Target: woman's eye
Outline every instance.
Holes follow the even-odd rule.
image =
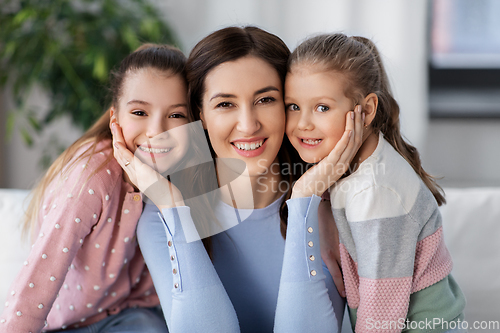
[[[227,108],[232,106],[232,103],[228,102],[220,102],[222,103],[218,103],[216,106],[216,108]]]
[[[135,110],[131,112],[134,115],[141,116],[145,116],[147,115],[144,111],[140,110]]]
[[[256,103],[265,104],[267,104],[275,101],[277,100],[273,97],[264,97],[257,101],[259,102]]]
[[[319,112],[325,112],[329,110],[330,108],[328,106],[322,105],[318,105],[320,106],[317,106],[316,110]]]
[[[287,106],[287,110],[290,111],[298,111],[301,109],[297,106],[299,105],[294,104],[290,104]]]

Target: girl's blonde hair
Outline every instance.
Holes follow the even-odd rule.
[[[288,65],[289,72],[296,64],[304,64],[316,66],[325,71],[333,71],[339,73],[344,80],[345,85],[344,94],[353,101],[354,105],[359,104],[369,93],[375,93],[378,98],[378,105],[376,114],[371,124],[374,133],[382,132],[385,138],[394,148],[413,168],[433,194],[438,204],[442,205],[445,201],[443,190],[436,182],[435,178],[430,175],[423,169],[417,149],[403,139],[400,131],[399,106],[392,94],[388,78],[379,53],[373,42],[366,38],[358,36],[347,36],[341,33],[320,35],[309,39],[300,44],[292,53]]]
[[[23,234],[31,234],[34,230],[43,198],[49,185],[60,175],[62,180],[65,174],[69,173],[79,162],[84,160],[88,161],[97,151],[97,144],[108,139],[110,144],[101,150],[112,148],[111,144],[112,136],[109,126],[110,120],[110,108],[97,120],[98,121],[56,159],[32,191],[30,200],[23,223]],[[146,68],[150,68],[169,73],[169,75],[180,75],[185,81],[185,66],[186,58],[180,50],[168,45],[145,44],[124,58],[117,70],[110,73],[110,92],[113,106],[118,112],[118,101],[122,94],[123,83],[129,73]],[[107,159],[97,168],[91,174],[88,178],[100,171],[114,156],[109,155]],[[75,158],[76,153],[86,146],[88,147]]]

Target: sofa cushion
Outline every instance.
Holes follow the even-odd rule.
[[[447,204],[441,208],[443,220],[445,240],[454,261],[454,267],[452,273],[465,294],[467,301],[465,312],[465,319],[471,327],[474,321],[496,321],[500,321],[500,210],[500,188],[479,188],[457,189],[445,189]],[[469,332],[474,332],[474,329],[469,329]]]
[[[21,227],[20,222],[22,219],[25,209],[29,203],[26,199],[29,191],[25,190],[4,189],[0,189],[0,282],[0,305],[2,309],[9,291],[8,289],[12,283],[27,257],[31,246],[28,237],[24,240],[21,237]]]

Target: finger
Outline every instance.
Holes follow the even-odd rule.
[[[361,115],[361,106],[357,105],[354,112],[350,112],[346,117],[346,131],[351,131],[351,136],[345,150],[339,159],[339,163],[349,166],[357,153],[361,142],[360,132],[362,132],[360,126],[362,129]],[[347,171],[348,167],[346,167],[344,172]]]
[[[118,141],[114,143],[114,156],[115,158],[118,162],[124,169],[132,164],[134,160],[134,156],[127,148],[124,144]]]
[[[324,171],[330,174],[334,173],[340,177],[347,170],[349,166],[349,162],[345,155],[346,149],[348,149],[350,141],[352,140],[352,130],[346,130],[343,134],[340,140],[339,140],[334,148],[327,157],[325,163],[324,162],[325,167]]]
[[[355,141],[357,133],[357,129],[354,123],[358,120],[359,116],[359,105],[356,105],[353,112],[352,110],[349,115],[347,115],[346,123],[346,127],[345,130],[347,131],[351,131],[351,136],[350,140],[346,149],[348,153],[345,157],[350,161],[351,157],[351,154],[355,146]]]
[[[117,160],[123,168],[127,164],[133,162],[134,154],[127,148],[125,144],[120,126],[116,123],[112,123],[113,144],[114,148],[114,155]]]
[[[355,143],[357,147],[361,146],[363,139],[363,130],[365,117],[365,113],[362,112],[362,108],[361,105],[357,105],[357,110],[355,110],[355,132],[354,130],[355,138]]]

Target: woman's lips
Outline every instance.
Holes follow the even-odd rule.
[[[231,142],[232,146],[239,155],[246,157],[253,157],[258,156],[264,152],[265,148],[267,139],[239,139]]]

